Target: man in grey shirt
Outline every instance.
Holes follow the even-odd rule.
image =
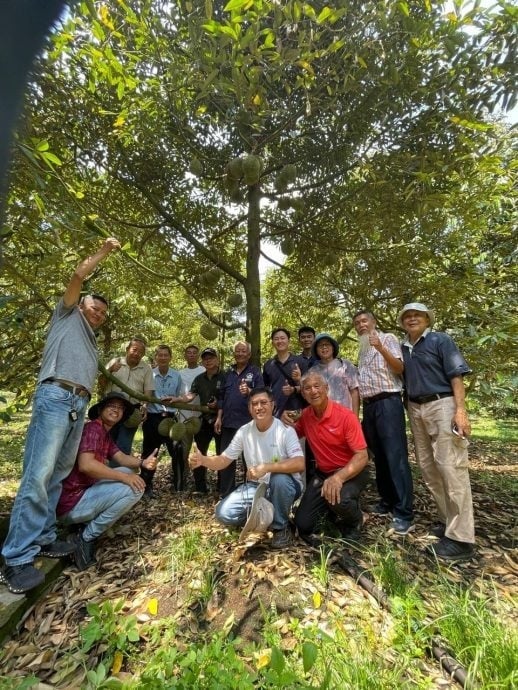
[[[32,406],[32,416],[27,432],[21,481],[11,514],[9,531],[2,550],[6,565],[0,573],[0,581],[5,583],[11,592],[20,593],[33,589],[44,582],[44,574],[33,565],[36,555],[59,558],[74,551],[74,544],[56,540],[56,507],[61,491],[62,480],[70,473],[75,461],[84,423],[84,416],[97,375],[97,347],[94,331],[102,325],[107,316],[107,301],[99,295],[87,295],[79,302],[83,281],[104,258],[121,245],[115,238],[108,238],[99,250],[81,262],[74,272],[62,298],[59,302],[52,317]]]

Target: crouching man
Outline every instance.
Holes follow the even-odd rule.
[[[272,548],[287,548],[291,543],[291,533],[288,521],[291,508],[294,502],[300,495],[303,487],[301,475],[305,465],[303,453],[296,434],[293,429],[287,427],[278,419],[274,417],[274,403],[272,391],[264,386],[250,390],[248,406],[252,421],[242,426],[222,454],[208,457],[195,450],[191,455],[189,460],[191,468],[204,467],[219,471],[229,466],[243,453],[247,460],[247,472],[246,481],[227,496],[216,507],[216,520],[227,526],[242,527],[247,521],[256,493],[262,498],[265,494],[273,506],[273,520],[268,528],[273,531]]]
[[[88,414],[91,421],[86,424],[83,431],[75,464],[69,476],[65,479],[57,508],[57,516],[64,524],[85,524],[83,530],[76,538],[74,560],[79,570],[84,570],[95,563],[95,547],[97,538],[126,513],[140,500],[146,487],[144,480],[136,472],[142,467],[149,470],[156,469],[157,448],[145,460],[123,453],[112,440],[110,432],[115,426],[129,417],[134,408],[123,393],[111,392],[89,409]],[[112,469],[108,464],[110,460],[115,460],[120,466]]]
[[[282,421],[293,427],[299,436],[307,438],[315,455],[316,465],[315,475],[308,481],[305,492],[295,514],[295,522],[300,537],[311,544],[316,543],[313,533],[318,522],[330,514],[334,518],[343,538],[348,541],[358,541],[364,518],[360,506],[360,495],[368,482],[368,461],[367,446],[358,418],[352,411],[328,398],[328,385],[323,376],[311,370],[301,378],[301,392],[310,406],[304,409],[298,421],[294,422],[288,413],[283,413]]]

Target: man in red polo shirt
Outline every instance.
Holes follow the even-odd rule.
[[[359,539],[363,518],[359,503],[360,495],[368,482],[368,462],[367,445],[358,419],[352,411],[329,399],[327,382],[321,375],[310,371],[301,378],[301,392],[310,406],[305,409],[297,422],[290,421],[289,412],[284,413],[282,421],[294,427],[298,435],[308,439],[316,459],[316,473],[309,481],[295,515],[295,522],[300,537],[311,544],[315,541],[311,536],[319,520],[332,513],[343,538],[351,542]]]

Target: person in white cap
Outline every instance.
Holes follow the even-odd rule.
[[[303,486],[301,475],[304,469],[305,463],[300,443],[294,430],[285,426],[280,420],[274,417],[274,399],[271,389],[264,387],[258,387],[249,391],[248,406],[252,421],[241,427],[222,454],[208,457],[197,450],[190,454],[189,462],[192,469],[203,466],[218,471],[227,467],[244,452],[247,459],[247,474],[245,482],[220,501],[216,507],[216,519],[225,526],[243,527],[252,511],[254,497],[259,491],[259,497],[264,498],[267,491],[267,498],[273,506],[273,517],[269,526],[273,532],[272,547],[279,549],[288,547],[292,540],[288,519],[293,504],[301,494]]]
[[[474,554],[475,533],[471,489],[468,468],[468,438],[471,428],[466,409],[463,376],[472,372],[451,337],[445,333],[431,331],[435,319],[434,312],[421,303],[413,302],[405,305],[398,315],[398,322],[407,334],[402,346],[407,410],[414,440],[417,459],[425,482],[436,502],[440,522],[431,532],[441,539],[428,548],[436,557],[452,562],[470,559]]]

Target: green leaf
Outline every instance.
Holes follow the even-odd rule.
[[[285,664],[285,660],[281,650],[277,647],[273,647],[271,652],[270,667],[278,673],[281,673],[284,668]]]
[[[307,641],[302,644],[302,655],[303,665],[305,673],[306,673],[312,668],[316,661],[318,654],[318,649],[314,643]]]

